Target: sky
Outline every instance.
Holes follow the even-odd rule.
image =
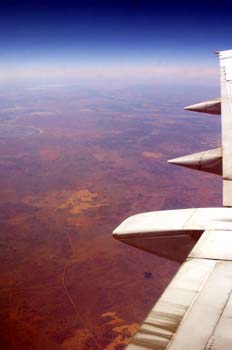
[[[187,1],[183,4],[177,1],[125,0],[110,0],[61,1],[57,0],[25,1],[8,0],[1,3],[0,8],[0,77],[2,81],[20,78],[46,77],[77,78],[92,77],[138,79],[156,79],[160,81],[171,77],[175,79],[216,83],[218,76],[218,59],[213,53],[218,50],[232,49],[232,28],[231,13],[232,5],[227,1]]]

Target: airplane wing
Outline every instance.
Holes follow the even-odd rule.
[[[213,114],[222,114],[222,146],[223,147],[174,159],[168,162],[190,168],[222,175],[223,179],[223,208],[197,208],[161,211],[139,214],[128,218],[115,229],[113,234],[116,239],[136,247],[183,263],[176,275],[153,308],[127,347],[126,350],[221,350],[232,349],[232,207],[232,87],[232,50],[219,52],[221,72],[221,99],[212,100],[186,107],[186,109]]]
[[[232,128],[232,50],[220,52],[220,64],[221,86],[221,98],[222,120],[222,138],[223,160],[223,206],[232,206],[232,140],[231,136]]]

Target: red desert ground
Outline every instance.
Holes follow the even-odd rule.
[[[49,350],[99,349],[116,350],[123,349],[178,268],[178,264],[122,244],[112,238],[112,230],[126,217],[140,212],[164,209],[220,205],[220,178],[169,165],[166,160],[175,157],[216,147],[220,144],[219,128],[220,120],[214,117],[183,111],[183,106],[212,97],[206,89],[199,90],[166,88],[161,91],[158,86],[141,86],[114,88],[89,88],[76,85],[2,91],[0,95],[0,165],[1,281],[1,350],[8,350]]]

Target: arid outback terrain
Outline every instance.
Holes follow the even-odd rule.
[[[147,86],[91,88],[80,86],[51,86],[0,89],[0,234],[1,248],[0,261],[1,277],[0,281],[1,307],[1,350],[77,350],[94,349],[116,350],[123,349],[178,268],[178,264],[122,244],[112,238],[111,232],[124,218],[140,212],[174,208],[221,205],[221,181],[219,177],[200,173],[167,164],[167,159],[216,147],[220,144],[220,118],[183,111],[183,106],[212,97],[216,97],[214,89]]]

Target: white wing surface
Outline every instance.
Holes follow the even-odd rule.
[[[232,190],[232,50],[219,52],[221,72],[221,99],[211,100],[187,107],[186,109],[208,113],[217,114],[222,113],[222,148],[196,153],[192,155],[177,158],[169,162],[190,168],[213,173],[223,177],[223,208],[199,208],[162,211],[139,214],[128,218],[114,230],[113,234],[115,238],[138,248],[179,261],[185,261],[174,278],[153,308],[127,347],[128,350],[232,350]]]
[[[222,121],[222,139],[223,173],[223,206],[232,206],[232,50],[228,51],[223,51],[219,53],[220,61],[221,88],[221,99]]]

